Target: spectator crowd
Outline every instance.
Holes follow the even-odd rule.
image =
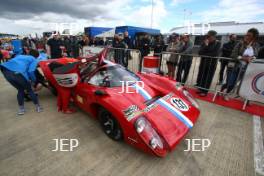
[[[198,56],[193,54],[194,43],[191,36],[188,34],[181,35],[174,33],[169,36],[166,43],[162,35],[153,36],[146,34],[139,36],[132,40],[127,31],[122,34],[115,34],[112,40],[104,40],[101,38],[90,38],[86,35],[80,36],[62,36],[55,34],[49,38],[45,36],[41,38],[37,38],[26,37],[22,39],[22,47],[21,52],[14,51],[9,41],[0,40],[0,60],[2,64],[0,68],[7,81],[18,90],[18,94],[19,114],[24,114],[24,98],[26,95],[25,90],[27,91],[34,103],[38,112],[42,111],[39,102],[30,85],[29,80],[36,80],[35,71],[40,60],[40,53],[45,52],[50,59],[66,57],[77,58],[83,54],[83,48],[87,46],[110,46],[115,49],[114,54],[114,61],[124,67],[128,67],[128,60],[130,57],[129,49],[137,49],[141,54],[139,61],[139,71],[142,70],[142,65],[144,57],[149,55],[152,50],[152,56],[154,57],[166,60],[167,71],[167,75],[170,79],[174,79],[184,85],[188,79],[191,68],[193,64],[193,58]],[[227,102],[229,99],[228,95],[242,79],[249,63],[256,59],[264,59],[264,49],[259,40],[259,30],[252,28],[247,31],[245,36],[241,41],[237,41],[237,37],[234,33],[229,35],[229,41],[223,44],[217,40],[217,32],[213,30],[208,31],[200,45],[198,55],[200,59],[196,82],[197,92],[202,97],[206,96],[209,91],[217,69],[218,64],[220,64],[219,78],[218,83],[221,87],[221,93],[225,92],[224,98]],[[169,56],[165,59],[163,53],[165,52]],[[65,112],[71,113],[71,110],[67,109]],[[21,62],[21,57],[25,61]],[[35,61],[36,57],[39,61]]]
[[[220,41],[217,40],[217,32],[213,30],[208,31],[207,36],[206,34],[199,48],[198,55],[200,59],[197,78],[196,80],[197,94],[203,97],[206,96],[212,84],[218,64],[220,64],[220,69],[218,79],[218,85],[221,85],[221,92],[224,93],[224,98],[227,102],[229,99],[229,93],[234,90],[235,87],[240,85],[249,63],[256,59],[264,59],[264,54],[263,56],[264,47],[260,43],[264,42],[259,40],[259,31],[254,28],[250,28],[246,33],[242,40],[237,40],[237,36],[234,34],[229,34],[229,41],[228,41],[222,45]],[[185,85],[191,67],[193,58],[196,55],[189,55],[193,53],[193,44],[188,34],[181,36],[177,34],[171,35],[169,44],[166,50],[171,53],[169,59],[167,59],[168,75],[170,78],[175,79]],[[175,71],[177,66],[177,72]]]

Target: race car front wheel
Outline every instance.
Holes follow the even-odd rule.
[[[99,112],[99,120],[102,128],[105,134],[112,139],[116,141],[119,141],[123,139],[123,135],[122,130],[119,123],[118,122],[112,115],[111,113],[106,110],[102,108]]]

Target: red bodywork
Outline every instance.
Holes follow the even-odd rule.
[[[79,81],[76,87],[72,88],[72,94],[75,104],[95,118],[97,118],[99,108],[103,107],[113,115],[119,123],[123,132],[123,137],[125,142],[148,153],[156,155],[161,157],[165,156],[168,152],[173,150],[190,129],[174,112],[178,113],[186,118],[193,124],[196,122],[201,111],[189,101],[183,93],[183,88],[181,87],[176,88],[176,82],[166,77],[155,74],[150,74],[138,73],[137,75],[144,83],[143,93],[134,91],[134,93],[118,93],[122,91],[122,87],[111,87],[113,88],[96,86],[84,81]],[[143,135],[138,133],[135,127],[135,123],[140,117],[144,117],[151,125],[161,139],[164,147],[161,149],[153,149]],[[47,80],[49,80],[53,85],[57,84],[48,66],[49,63],[53,61],[47,60],[49,61],[42,61],[40,65]],[[96,73],[100,68],[115,64],[103,60],[104,53],[97,57],[98,67],[91,74],[85,77],[90,77]],[[172,98],[180,99],[189,107],[183,111],[178,108],[178,110],[172,102]],[[127,118],[129,117],[123,112],[133,105],[135,105],[139,108],[134,112],[134,117]],[[66,63],[79,61],[77,59],[62,58],[56,60],[57,62]],[[94,93],[98,90],[105,92],[105,95],[99,96]],[[82,77],[79,66],[75,71]],[[149,100],[141,94],[145,93],[148,94]],[[87,61],[88,62],[94,61],[95,57]],[[168,97],[161,101],[161,97]],[[79,60],[81,66],[82,63]],[[175,109],[169,109],[173,107]]]

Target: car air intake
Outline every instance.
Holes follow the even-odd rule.
[[[145,102],[143,103],[147,106],[149,106],[150,105],[160,98],[161,98],[161,96],[158,96],[154,97],[152,99],[148,100]]]

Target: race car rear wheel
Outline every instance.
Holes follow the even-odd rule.
[[[118,122],[112,115],[111,113],[106,110],[102,108],[99,112],[99,120],[102,128],[105,134],[112,139],[116,141],[119,141],[123,139],[123,133],[119,123]]]

